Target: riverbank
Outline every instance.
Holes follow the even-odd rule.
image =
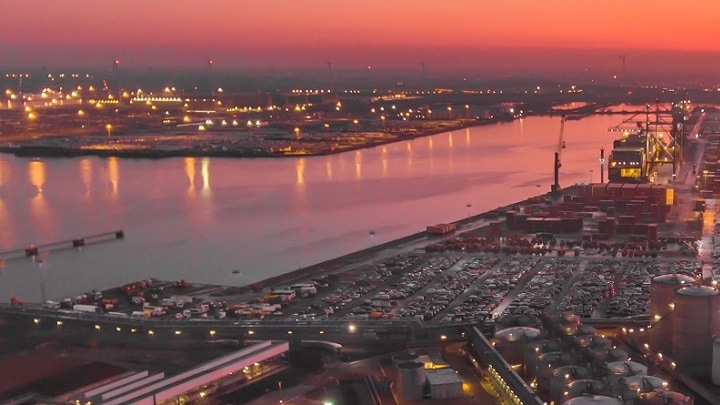
[[[333,258],[310,266],[304,267],[262,280],[242,288],[239,290],[261,290],[267,287],[305,282],[312,278],[320,278],[332,272],[341,272],[349,268],[356,268],[358,264],[369,263],[382,259],[381,255],[390,256],[399,252],[408,253],[418,249],[423,249],[428,245],[449,237],[453,237],[470,230],[486,231],[492,221],[504,221],[504,214],[509,210],[546,200],[552,200],[560,198],[549,193],[545,193],[517,202],[498,207],[492,210],[467,217],[449,223],[455,226],[456,231],[448,234],[438,235],[431,234],[426,231],[421,231],[364,249]],[[563,191],[563,195],[572,195],[576,193],[576,186],[572,185]]]
[[[306,156],[322,156],[369,148],[438,134],[451,131],[504,122],[512,120],[483,120],[459,120],[427,122],[395,128],[389,131],[334,133],[309,135],[304,139],[273,140],[268,136],[255,138],[248,141],[234,132],[176,133],[147,134],[143,133],[127,133],[117,134],[111,138],[102,135],[88,135],[68,137],[52,136],[34,138],[0,146],[0,153],[6,153],[21,157],[71,157],[86,156],[161,159],[175,157],[276,158]]]

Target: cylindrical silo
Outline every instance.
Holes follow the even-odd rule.
[[[618,361],[624,361],[629,360],[629,356],[627,351],[617,348],[591,348],[586,349],[589,358],[592,363],[600,365],[600,364]]]
[[[715,336],[713,342],[712,364],[711,375],[711,379],[712,383],[716,385],[720,385],[720,336]]]
[[[637,401],[638,405],[694,405],[694,400],[693,398],[681,393],[673,391],[660,391],[658,392],[652,392],[642,395],[639,401]]]
[[[392,363],[394,367],[396,374],[396,378],[400,378],[398,367],[397,369],[398,364],[409,362],[420,362],[418,354],[406,352],[402,352],[400,353],[394,354],[391,358]]]
[[[544,353],[560,351],[563,345],[557,340],[541,340],[537,341],[531,342],[525,346],[524,359],[525,380],[532,380],[535,376],[537,358]]]
[[[673,334],[672,338],[673,350],[673,357],[679,368],[683,367],[703,365],[710,365],[712,356],[713,336],[720,332],[720,294],[716,289],[706,286],[691,286],[678,289],[675,293],[676,300],[673,315]]]
[[[574,344],[579,348],[587,348],[591,347],[596,349],[607,348],[612,346],[612,342],[610,339],[595,335],[582,335],[573,337]]]
[[[568,398],[563,398],[566,385],[571,382],[580,379],[587,379],[591,377],[591,371],[585,367],[574,365],[569,365],[556,368],[552,371],[552,375],[550,379],[550,391],[551,397],[555,403],[559,404]]]
[[[577,328],[574,334],[574,336],[578,337],[585,336],[595,336],[597,332],[596,328],[586,324],[582,324],[577,327]]]
[[[550,389],[550,380],[554,369],[574,363],[574,357],[569,353],[563,352],[549,352],[539,356],[536,363],[536,369],[535,373],[537,384],[537,390],[540,392],[548,392]]]
[[[405,362],[395,365],[399,373],[398,386],[399,384],[398,390],[401,397],[405,400],[417,400],[422,399],[424,386],[426,378],[424,364],[419,362]]]
[[[401,352],[401,353],[394,354],[391,358],[393,365],[397,366],[398,364],[408,362],[417,362],[419,358],[419,355],[414,353],[405,352]]]
[[[524,348],[527,344],[540,338],[541,334],[540,330],[535,328],[521,327],[511,327],[496,332],[493,341],[496,349],[510,365],[518,365],[522,364],[524,355]]]
[[[647,375],[647,367],[639,363],[631,361],[618,361],[614,362],[608,363],[606,365],[608,382],[611,387],[612,396],[619,396],[622,392],[622,388],[620,382],[621,378],[637,375]]]
[[[632,403],[639,398],[639,394],[643,394],[657,390],[664,390],[667,386],[667,382],[658,377],[652,376],[635,375],[635,376],[624,377],[619,381],[622,388],[622,398],[627,403]]]
[[[651,281],[649,308],[651,324],[649,343],[652,350],[656,352],[667,353],[669,354],[672,349],[672,339],[673,323],[671,314],[674,308],[675,291],[680,288],[692,285],[694,280],[692,277],[682,274],[673,273],[653,277]]]
[[[556,317],[552,317],[551,320],[557,323],[560,331],[561,335],[568,336],[572,336],[576,335],[577,330],[581,324],[580,317],[573,313],[569,312],[564,312]]]
[[[561,403],[570,399],[583,396],[584,395],[602,395],[608,393],[606,387],[601,381],[592,379],[578,379],[565,385],[562,392],[562,396],[558,402]]]
[[[579,326],[581,323],[580,317],[578,315],[571,312],[563,312],[561,315],[562,320],[560,321],[564,325],[568,325],[570,324]]]
[[[618,399],[606,396],[590,395],[582,395],[584,396],[576,397],[564,402],[563,405],[622,405],[622,402]]]
[[[496,331],[498,331],[506,328],[517,327],[530,327],[539,328],[541,324],[540,320],[536,317],[525,314],[518,315],[506,314],[495,320]]]
[[[594,327],[584,324],[574,325],[576,324],[570,324],[562,326],[563,330],[563,334],[566,336],[573,336],[577,338],[585,336],[589,337],[596,335],[596,330]]]

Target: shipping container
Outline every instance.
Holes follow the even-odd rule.
[[[86,312],[101,313],[102,309],[96,305],[76,304],[74,305],[73,306],[73,310],[82,312]]]

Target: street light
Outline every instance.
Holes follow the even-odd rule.
[[[45,303],[47,299],[46,289],[44,275],[44,260],[41,258],[37,258],[33,255],[33,260],[37,263],[38,263],[40,275],[40,281],[41,297],[42,303]]]
[[[246,277],[245,273],[238,269],[236,269],[231,271],[231,273],[236,276],[242,276],[242,286],[243,288],[246,284]]]
[[[107,131],[108,135],[108,142],[110,142],[111,136],[111,132],[113,128],[111,124],[107,124],[105,127]]]

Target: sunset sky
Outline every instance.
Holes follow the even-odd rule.
[[[329,59],[335,68],[416,68],[423,60],[428,68],[481,68],[536,64],[552,65],[565,63],[618,65],[620,54],[635,62],[663,52],[720,53],[720,7],[715,0],[699,0],[684,2],[661,0],[609,0],[601,1],[551,0],[480,1],[372,0],[357,1],[331,0],[271,0],[255,1],[233,0],[133,0],[111,1],[67,0],[4,0],[0,16],[0,68],[20,66],[78,66],[110,64],[113,59],[119,59],[124,66],[143,68],[151,66],[201,67],[209,57],[220,67],[290,67],[323,68]]]

